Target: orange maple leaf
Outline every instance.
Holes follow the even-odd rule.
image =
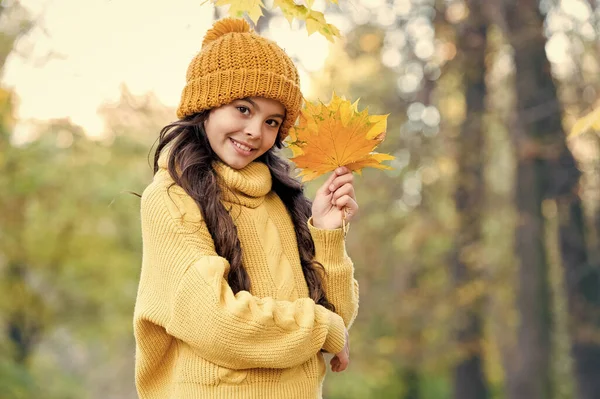
[[[393,169],[381,162],[394,159],[391,155],[372,152],[384,139],[386,132],[388,115],[368,115],[368,109],[358,112],[358,100],[353,104],[345,99],[333,93],[332,99],[329,104],[306,102],[300,116],[299,124],[290,130],[288,145],[294,155],[291,159],[301,171],[302,181],[312,180],[321,175],[334,170],[338,167],[345,166],[360,175],[363,167],[371,167],[381,169]]]

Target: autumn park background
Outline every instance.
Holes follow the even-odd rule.
[[[341,32],[330,41],[318,32],[308,35],[301,13],[290,25],[270,0],[254,28],[278,42],[284,31],[299,34],[285,49],[299,63],[306,99],[329,101],[333,91],[354,100],[374,114],[389,114],[387,138],[377,150],[394,155],[393,171],[367,170],[355,182],[361,211],[350,227],[347,244],[361,289],[360,313],[351,331],[351,365],[346,372],[326,376],[325,399],[399,398],[404,399],[600,399],[600,141],[598,116],[582,120],[600,106],[600,0],[345,0],[295,1],[319,11]],[[97,114],[103,124],[94,132],[74,117],[42,117],[43,110],[71,99],[65,90],[50,90],[42,81],[34,91],[21,91],[11,80],[31,81],[28,71],[54,68],[53,36],[43,17],[62,1],[0,1],[0,379],[0,399],[135,398],[132,315],[141,261],[139,199],[127,191],[141,192],[152,177],[150,158],[160,128],[174,119],[174,103],[166,104],[155,92],[133,93],[124,77],[118,98],[86,109]],[[116,7],[121,3],[137,4],[128,15],[114,13],[96,34],[124,53],[145,46],[181,74],[176,90],[182,86],[187,63],[199,48],[203,34],[188,26],[197,45],[184,50],[174,42],[160,41],[161,20],[149,20],[133,41],[134,31],[116,31],[116,20],[136,21],[152,0],[86,0],[77,7],[60,9],[62,20],[88,23],[77,14],[86,7]],[[211,2],[189,1],[159,2],[165,16],[183,5],[209,21],[227,15],[227,6],[215,8]],[[118,57],[99,65],[107,71],[128,71],[129,65]],[[25,113],[26,102],[45,95],[50,100],[36,112]],[[324,48],[323,63],[315,68],[309,52]],[[140,69],[135,73],[159,83],[164,77]],[[311,197],[321,180],[306,184]],[[35,14],[28,3],[43,4]],[[39,51],[42,36],[49,50]],[[81,51],[98,44],[82,43]],[[75,99],[85,105],[87,95]]]

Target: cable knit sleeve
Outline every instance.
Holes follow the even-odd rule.
[[[343,319],[346,327],[350,328],[356,317],[358,312],[359,300],[359,286],[357,281],[354,277],[354,267],[352,262],[346,252],[344,235],[342,229],[327,230],[314,227],[311,216],[308,222],[308,226],[315,246],[315,260],[323,264],[326,274],[324,281],[325,290],[328,299],[335,307],[336,311]]]
[[[154,350],[150,346],[165,346],[165,333],[189,344],[201,357],[222,367],[233,369],[262,368],[285,368],[304,363],[322,348],[333,353],[341,351],[345,344],[344,322],[341,317],[305,297],[292,302],[256,297],[243,290],[234,295],[225,278],[229,269],[229,262],[216,254],[213,241],[199,213],[186,214],[191,208],[181,201],[194,201],[179,194],[184,191],[177,185],[169,189],[155,181],[144,192],[141,203],[141,216],[143,247],[143,260],[134,318],[135,333],[147,339],[139,339],[146,352]]]

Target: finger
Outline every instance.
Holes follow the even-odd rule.
[[[354,179],[354,175],[351,173],[345,173],[345,174],[337,176],[331,183],[330,181],[328,188],[330,192],[334,192],[335,191],[340,187],[346,184],[350,183],[352,184]]]
[[[342,361],[340,362],[343,367],[346,368],[350,362],[350,355],[349,357],[348,352],[347,348],[344,352],[344,356],[342,357]]]
[[[347,183],[337,189],[333,194],[333,196],[332,200],[335,201],[345,195],[349,195],[350,197],[355,198],[355,192],[354,187],[351,183]]]
[[[335,173],[339,176],[340,176],[344,174],[351,173],[351,171],[348,167],[344,166],[340,166],[334,170],[334,174]]]
[[[336,372],[339,366],[339,359],[336,357],[334,357],[330,362],[331,366],[331,370],[335,372]]]
[[[348,366],[348,363],[346,363],[341,365],[340,364],[339,370],[340,372],[346,370]]]
[[[341,209],[346,208],[348,217],[349,216],[353,216],[357,213],[359,208],[357,203],[353,198],[348,195],[344,195],[335,201],[335,205],[338,209],[343,210]]]
[[[334,171],[323,184],[318,190],[318,192],[323,193],[321,194],[327,195],[331,193],[332,192],[329,188],[337,176],[336,172]]]

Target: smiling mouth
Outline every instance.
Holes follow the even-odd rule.
[[[231,138],[230,139],[234,146],[246,152],[250,152],[255,150],[256,149],[247,146]]]

